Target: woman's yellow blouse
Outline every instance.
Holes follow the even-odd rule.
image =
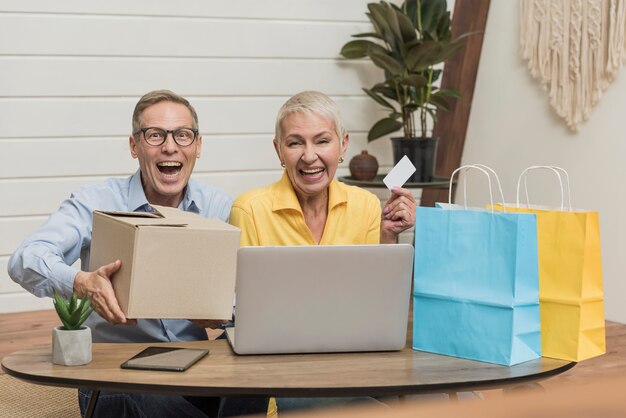
[[[236,199],[231,210],[230,223],[241,229],[241,246],[317,245],[305,221],[304,216],[286,172],[279,181],[268,186],[246,192]],[[379,244],[380,236],[381,207],[379,199],[371,193],[355,186],[349,186],[334,180],[329,184],[329,210],[325,228],[319,245]]]

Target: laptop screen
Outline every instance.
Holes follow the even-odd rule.
[[[304,246],[246,247],[239,248],[237,264],[236,303],[236,336],[234,348],[238,354],[327,352],[398,350],[405,347],[413,263],[413,246],[406,244],[386,245]]]

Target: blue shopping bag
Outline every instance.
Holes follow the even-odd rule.
[[[438,204],[436,208],[418,207],[416,211],[415,238],[413,349],[506,365],[511,365],[538,358],[541,354],[541,344],[538,293],[538,267],[536,219],[534,214],[509,213],[490,209],[468,208],[462,206]],[[478,168],[465,166],[460,169]]]

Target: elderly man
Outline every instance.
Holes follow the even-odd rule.
[[[202,138],[198,130],[198,118],[195,110],[186,99],[170,91],[161,90],[148,93],[141,98],[134,109],[132,124],[132,134],[129,138],[130,153],[139,163],[139,171],[125,179],[110,178],[102,183],[84,187],[74,192],[46,222],[23,242],[10,258],[8,270],[13,280],[38,297],[51,296],[55,290],[67,294],[73,291],[80,295],[87,293],[92,297],[92,305],[98,315],[92,314],[87,323],[91,327],[94,342],[158,342],[207,340],[206,326],[217,325],[216,321],[167,320],[149,319],[130,320],[123,314],[114,293],[111,281],[122,264],[119,259],[102,266],[89,266],[93,210],[134,212],[151,210],[150,204],[174,207],[210,218],[227,221],[232,201],[224,192],[190,179],[196,160],[201,156]],[[216,410],[219,399],[120,393],[103,393],[99,397],[97,411],[103,416],[205,416],[200,409],[208,413]],[[79,401],[83,414],[90,397],[90,391],[79,390]],[[82,272],[71,265],[80,257]]]

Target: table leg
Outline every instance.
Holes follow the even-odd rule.
[[[546,390],[540,383],[536,382],[530,382],[510,387],[504,388],[503,391],[505,395],[514,394],[525,392],[545,392]]]
[[[90,418],[94,415],[96,405],[100,394],[100,390],[92,390],[91,395],[87,408],[85,415],[85,418]]]
[[[458,397],[457,392],[447,392],[448,396],[449,396],[449,400],[454,402],[458,401]]]

